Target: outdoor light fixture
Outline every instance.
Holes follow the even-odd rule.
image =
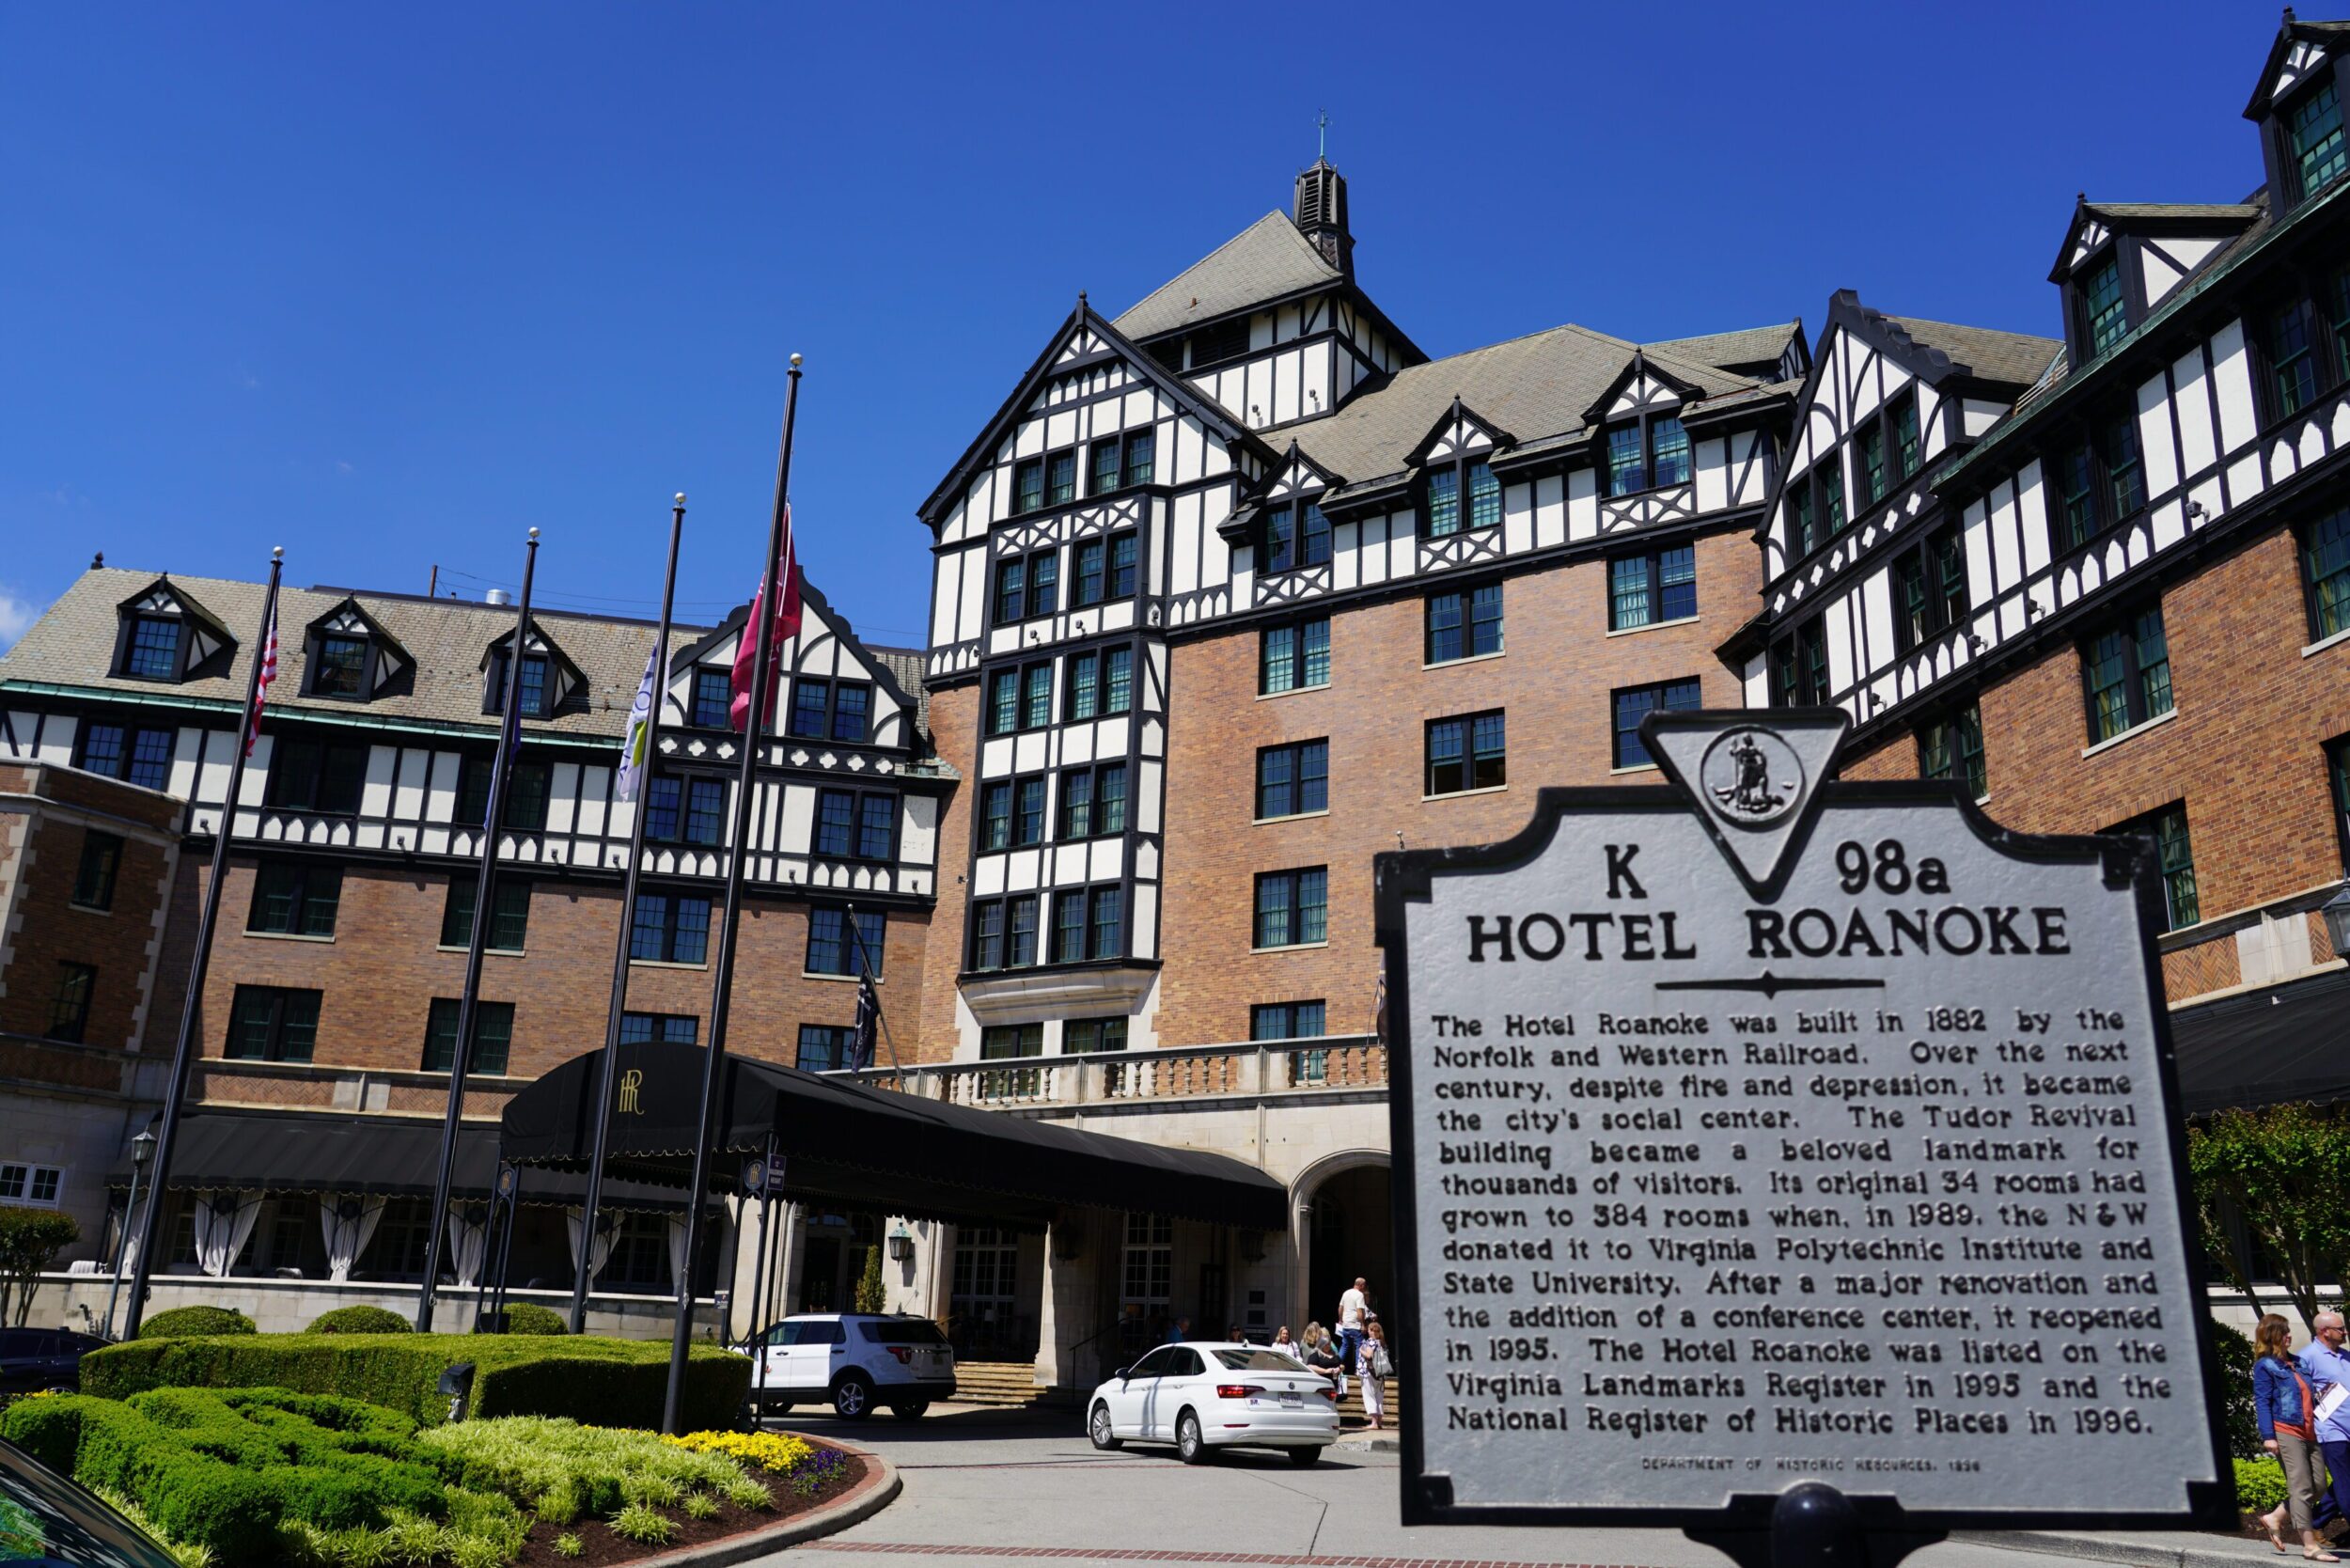
[[[2350,959],[2350,881],[2346,881],[2343,886],[2321,909],[2332,949],[2337,956]]]
[[[914,1238],[901,1219],[893,1227],[887,1238],[889,1255],[893,1261],[902,1263],[911,1261],[914,1251]]]
[[[133,1157],[135,1165],[142,1167],[151,1159],[157,1141],[155,1134],[150,1130],[145,1130],[133,1139]]]

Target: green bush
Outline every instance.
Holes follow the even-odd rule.
[[[12,1323],[21,1327],[27,1322],[41,1273],[51,1267],[58,1252],[80,1238],[79,1225],[71,1215],[53,1210],[0,1204],[0,1326]]]
[[[330,1530],[383,1525],[393,1509],[437,1518],[447,1511],[446,1482],[442,1470],[415,1459],[414,1426],[391,1411],[371,1411],[352,1401],[265,1389],[212,1390],[172,1387],[149,1390],[123,1402],[76,1395],[20,1403],[0,1420],[0,1435],[86,1485],[111,1488],[131,1498],[173,1541],[208,1547],[228,1562],[264,1560],[274,1555],[275,1531],[281,1520]]]
[[[136,1338],[142,1340],[209,1336],[255,1335],[258,1331],[253,1320],[232,1309],[210,1306],[191,1306],[164,1310],[144,1320]]]
[[[2257,1353],[2253,1342],[2241,1332],[2215,1319],[2211,1325],[2215,1352],[2208,1402],[2218,1425],[2228,1452],[2240,1459],[2258,1459],[2263,1453],[2254,1406],[2253,1370]]]
[[[2266,1513],[2287,1500],[2287,1483],[2280,1466],[2274,1458],[2249,1459],[2239,1457],[2233,1460],[2236,1504],[2240,1512]]]
[[[158,1388],[279,1388],[342,1396],[392,1409],[429,1426],[445,1419],[448,1400],[436,1389],[442,1372],[462,1361],[477,1365],[471,1409],[474,1416],[537,1415],[567,1417],[595,1426],[653,1428],[660,1423],[666,1381],[668,1344],[592,1337],[404,1335],[334,1334],[257,1335],[134,1341],[92,1352],[80,1362],[82,1392],[118,1400]],[[750,1360],[713,1346],[695,1346],[688,1364],[682,1416],[688,1430],[728,1428],[742,1404],[752,1371]]]
[[[328,1310],[313,1321],[306,1331],[315,1334],[400,1334],[410,1332],[411,1325],[396,1312],[376,1306],[353,1305]]]
[[[543,1306],[522,1302],[506,1308],[506,1330],[509,1334],[545,1336],[567,1335],[569,1331],[568,1322],[562,1314]]]

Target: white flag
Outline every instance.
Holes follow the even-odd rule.
[[[649,654],[647,668],[633,702],[615,784],[615,798],[623,802],[635,800],[647,760],[660,649],[656,646]]]

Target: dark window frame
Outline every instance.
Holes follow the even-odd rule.
[[[1423,797],[1432,800],[1503,788],[1507,786],[1507,709],[1492,708],[1473,712],[1437,715],[1423,721]],[[1437,749],[1440,731],[1456,730],[1459,750],[1440,761]],[[1458,780],[1447,788],[1439,768],[1458,768]],[[1498,734],[1499,745],[1489,751],[1484,744],[1488,736]]]
[[[1465,455],[1424,467],[1417,481],[1418,510],[1423,537],[1431,540],[1478,532],[1500,525],[1506,513],[1506,489],[1503,479],[1493,470],[1490,452]],[[1436,508],[1436,479],[1449,476],[1450,522],[1439,528]],[[1480,521],[1478,515],[1488,498],[1482,484],[1490,480],[1491,515]]]
[[[1950,522],[1895,557],[1889,582],[1896,654],[1906,655],[1962,622],[1972,611],[1963,536],[1958,525]]]
[[[1135,643],[1120,641],[1075,651],[1065,655],[1067,663],[1061,701],[1062,723],[1077,723],[1129,714],[1135,711],[1135,671],[1138,663]],[[1124,693],[1121,705],[1110,706],[1118,688],[1113,666],[1122,655],[1124,669]],[[1080,707],[1089,702],[1090,712],[1079,713]]]
[[[2143,514],[2147,509],[2143,443],[2134,402],[2125,402],[2066,428],[2061,441],[2043,451],[2043,469],[2050,497],[2047,512],[2052,554],[2064,554],[2087,548]],[[2125,432],[2129,449],[2127,462],[2122,459],[2115,437]]]
[[[2074,268],[2070,275],[2074,348],[2084,365],[2117,346],[2132,330],[2137,310],[2128,269],[2124,264],[2120,242],[2113,239]],[[2100,305],[2094,286],[2110,272],[2113,294],[2109,303]]]
[[[531,879],[499,870],[493,873],[491,917],[484,936],[484,950],[517,955],[525,952],[532,890]],[[451,876],[445,902],[439,946],[444,949],[469,949],[474,918],[474,902],[478,885],[477,875],[466,870]]]
[[[691,967],[707,967],[714,902],[705,894],[654,887],[638,889],[636,908],[630,909],[629,962],[670,964]],[[702,917],[699,933],[702,952],[698,958],[678,958],[682,939],[697,933],[681,917],[686,905],[697,902],[702,906]],[[640,916],[647,900],[663,900],[659,919],[649,928]],[[650,928],[654,933],[655,952],[639,952],[640,935]]]
[[[687,773],[656,772],[648,778],[642,808],[647,811],[647,839],[648,842],[718,847],[724,839],[728,781],[724,778]],[[674,792],[675,800],[666,806],[657,799],[666,785]],[[706,828],[706,834],[697,831],[697,823]],[[661,825],[664,815],[668,819],[666,825]]]
[[[731,729],[732,674],[730,667],[695,666],[689,686],[689,727],[700,729]]]
[[[1979,702],[1969,702],[1920,724],[1916,733],[1919,776],[1923,778],[1944,778],[1963,785],[1971,798],[1979,801],[1988,797],[1987,765]]]
[[[1137,530],[1127,526],[1075,541],[1071,547],[1072,564],[1068,609],[1076,610],[1135,597],[1137,575]]]
[[[2313,644],[2350,631],[2350,505],[2300,523],[2295,529],[2296,551],[2302,579],[2309,633]],[[2328,567],[2320,551],[2330,552],[2337,557]]]
[[[1131,803],[1127,784],[1127,761],[1116,759],[1061,771],[1054,803],[1054,842],[1070,842],[1121,836],[1127,829]],[[1113,776],[1118,779],[1116,825],[1107,824],[1103,782]],[[1074,786],[1080,779],[1085,783],[1083,806],[1087,818],[1080,832],[1072,808],[1077,794]]]
[[[1040,896],[1030,892],[974,901],[968,957],[970,971],[989,973],[1037,967],[1040,959]],[[994,963],[981,962],[989,953],[989,943],[994,943]],[[1026,938],[1026,957],[1018,957],[1021,939]],[[1026,930],[1022,931],[1018,917],[1026,916]]]
[[[1322,946],[1328,944],[1329,888],[1327,866],[1309,866],[1257,873],[1252,884],[1250,950],[1264,951]],[[1267,942],[1269,914],[1279,915],[1284,940]],[[1308,903],[1306,894],[1314,878],[1319,878],[1320,904]],[[1310,929],[1307,911],[1319,908],[1319,931],[1311,936],[1304,933]],[[1276,908],[1268,909],[1265,897],[1268,888],[1281,894]]]
[[[783,730],[787,738],[813,741],[827,745],[873,745],[874,716],[874,682],[854,678],[792,675],[791,699]],[[857,735],[840,734],[843,713],[842,698],[851,693],[858,694],[862,701]],[[822,691],[821,712],[803,702],[804,694]],[[803,718],[815,714],[816,729],[803,728]]]
[[[1637,555],[1611,557],[1602,577],[1609,632],[1637,631],[1698,619],[1700,615],[1695,541],[1687,541],[1678,544],[1664,544]],[[1626,620],[1622,617],[1626,567],[1637,567],[1641,578],[1640,596],[1647,612],[1644,619]],[[1687,578],[1667,581],[1667,556],[1687,557]],[[1669,614],[1666,595],[1686,587],[1687,608],[1684,614]]]
[[[807,853],[816,857],[882,864],[895,859],[898,839],[898,793],[892,791],[856,789],[828,785],[818,788]],[[847,848],[836,849],[826,846],[825,836],[831,824],[827,814],[830,804],[839,798],[849,802],[846,823]],[[869,813],[876,803],[883,808],[884,841],[877,852],[870,845],[869,834],[873,825]]]
[[[240,984],[233,989],[224,1057],[229,1059],[306,1062],[314,1060],[319,1016],[322,1009],[322,991],[309,988]],[[248,1006],[265,1002],[269,1005],[263,1046],[258,1054],[241,1049]],[[289,1043],[292,1038],[306,1030],[308,1039],[296,1055]],[[306,1011],[306,1020],[296,1016],[297,1011]]]
[[[1329,687],[1334,670],[1333,619],[1324,613],[1261,628],[1258,667],[1258,696],[1269,696]],[[1316,627],[1320,632],[1323,678],[1319,681],[1308,680],[1316,651],[1311,646]],[[1288,684],[1273,685],[1272,676],[1284,661],[1288,666]],[[1287,653],[1275,653],[1276,638],[1285,635],[1291,639]]]
[[[1155,424],[1149,424],[1093,440],[1088,444],[1085,478],[1089,499],[1155,482],[1156,462]],[[1105,455],[1110,461],[1105,472],[1103,461]]]
[[[307,737],[283,736],[276,738],[269,763],[264,803],[269,809],[301,812],[320,816],[356,816],[361,808],[371,748],[368,744],[320,740]],[[339,760],[346,771],[338,775],[334,765]]]
[[[998,626],[1013,625],[1059,614],[1062,608],[1058,545],[998,557],[994,562],[990,599],[991,625]]]
[[[1506,650],[1506,606],[1503,582],[1498,579],[1484,583],[1453,587],[1432,592],[1423,600],[1423,668],[1501,655]],[[1439,657],[1440,640],[1449,635],[1458,638],[1459,651]],[[1490,635],[1491,647],[1479,647],[1480,638]]]
[[[321,631],[313,635],[306,662],[304,695],[322,700],[364,703],[371,700],[376,685],[381,645],[370,632]],[[322,679],[329,670],[344,667],[328,659],[328,645],[337,643],[357,645],[359,651],[351,691],[331,689]]]
[[[988,738],[1026,732],[1049,727],[1053,721],[1053,707],[1050,699],[1053,660],[1031,660],[1017,666],[991,670],[987,677],[985,722]],[[1012,723],[1007,728],[999,723],[998,687],[1008,676],[1011,682]],[[1044,671],[1046,681],[1044,711],[1042,717],[1031,718],[1036,710],[1031,698],[1033,677],[1038,670]]]
[[[188,676],[190,649],[194,640],[190,619],[183,614],[125,610],[113,673],[115,678],[169,684],[181,683]],[[166,671],[140,667],[143,649],[142,630],[149,625],[170,628],[173,639]]]
[[[1602,498],[1618,499],[1693,483],[1695,473],[1695,439],[1687,432],[1682,415],[1685,403],[1642,409],[1636,414],[1605,421],[1595,436],[1596,463]],[[1661,481],[1658,437],[1660,427],[1669,424],[1680,439],[1682,472],[1678,478]],[[1637,431],[1635,447],[1638,460],[1637,469],[1618,467],[1619,435],[1627,431]],[[1633,474],[1635,482],[1619,487],[1623,474]]]
[[[1078,487],[1079,449],[1073,446],[1015,461],[1012,470],[1012,483],[1008,516],[1026,516],[1073,503],[1077,498]],[[1069,478],[1065,492],[1056,494],[1057,465],[1065,460],[1069,465]]]
[[[342,866],[306,860],[266,859],[257,867],[245,930],[248,934],[330,939],[336,934],[343,873]],[[284,927],[265,924],[265,903],[279,897],[286,901]],[[323,930],[307,929],[322,920]],[[281,885],[290,878],[290,888]]]
[[[1256,572],[1261,576],[1279,575],[1329,564],[1332,559],[1334,526],[1320,508],[1318,492],[1312,496],[1294,496],[1265,506],[1257,525]]]
[[[1638,721],[1652,712],[1687,712],[1703,706],[1701,677],[1693,676],[1611,689],[1609,697],[1611,737],[1611,767],[1617,771],[1655,765],[1655,760],[1647,751],[1637,733]],[[1637,709],[1631,726],[1624,725],[1626,698],[1650,698]],[[1637,759],[1626,747],[1637,749]],[[1687,701],[1676,700],[1686,696]]]
[[[1824,617],[1816,614],[1794,625],[1784,635],[1774,639],[1770,647],[1768,672],[1772,705],[1776,707],[1825,706],[1832,694]]]
[[[73,765],[80,770],[153,790],[167,791],[178,737],[178,729],[102,722],[86,719],[76,725]],[[110,758],[93,758],[90,742],[101,731],[116,736],[116,749]],[[158,747],[147,748],[144,742],[160,742]],[[149,783],[137,776],[143,774],[157,780]],[[151,753],[142,759],[143,748]],[[160,749],[160,757],[151,754]]]
[[[515,1003],[478,1000],[475,1009],[473,1040],[466,1057],[466,1074],[506,1075],[510,1065]],[[457,1029],[462,1016],[462,998],[433,997],[429,1002],[425,1044],[420,1055],[420,1072],[451,1073],[454,1064]]]
[[[551,648],[545,651],[524,651],[524,678],[519,690],[524,699],[522,718],[525,720],[544,720],[557,715],[564,699],[554,695],[556,684],[556,661]],[[505,643],[491,650],[481,710],[484,714],[502,717],[504,710],[511,636]],[[534,702],[530,670],[535,664],[540,671]]]
[[[887,926],[886,911],[866,911],[855,914],[854,941],[849,912],[846,907],[819,903],[808,908],[803,974],[856,979],[863,973],[858,961],[859,947],[877,984],[884,978]],[[820,965],[820,943],[827,949],[837,949],[838,968]]]
[[[2119,835],[2146,835],[2155,839],[2155,868],[2162,884],[2168,933],[2184,930],[2201,923],[2200,894],[2193,858],[2191,826],[2184,799],[2177,799],[2115,824],[2105,831]]]
[[[619,1035],[619,1043],[624,1044],[658,1042],[692,1045],[699,1043],[699,1016],[625,1011],[622,1015]],[[674,1027],[681,1024],[687,1027],[680,1031]]]
[[[1325,814],[1329,811],[1328,738],[1318,737],[1258,748],[1256,759],[1253,811],[1256,822],[1273,822]],[[1288,792],[1290,809],[1275,812],[1267,811],[1269,791],[1277,789]],[[1268,763],[1278,762],[1286,771],[1279,780],[1268,780]],[[1318,786],[1318,805],[1312,798]]]
[[[2085,720],[2091,746],[2115,741],[2177,709],[2166,623],[2159,600],[2137,604],[2105,619],[2076,647],[2081,667]],[[2121,660],[2117,680],[2101,683],[2095,651],[2107,638],[2120,638],[2114,649]],[[2123,724],[2108,729],[2101,717],[2099,695],[2110,691],[2121,692]],[[2153,636],[2161,638],[2160,658],[2148,658],[2148,620],[2152,619]]]
[[[119,835],[93,828],[85,828],[69,902],[72,908],[94,913],[111,913],[126,842]]]
[[[52,993],[49,1019],[42,1035],[46,1039],[70,1043],[85,1043],[94,1000],[98,972],[96,965],[70,960],[58,960],[55,985]]]

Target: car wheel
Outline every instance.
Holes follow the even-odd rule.
[[[1286,1450],[1289,1461],[1293,1466],[1303,1468],[1316,1465],[1323,1456],[1324,1450],[1322,1445],[1292,1447]]]
[[[1093,1447],[1101,1450],[1114,1450],[1122,1448],[1122,1440],[1114,1435],[1110,1415],[1104,1403],[1097,1402],[1091,1412],[1089,1422],[1089,1435]]]
[[[915,1420],[922,1417],[930,1406],[931,1402],[927,1400],[916,1400],[891,1403],[889,1408],[893,1416],[901,1420]]]
[[[1205,1442],[1199,1422],[1195,1413],[1186,1410],[1179,1417],[1176,1432],[1176,1442],[1179,1456],[1184,1464],[1200,1465],[1212,1462],[1215,1456],[1214,1451]]]
[[[851,1373],[842,1376],[833,1387],[832,1401],[837,1416],[844,1419],[860,1420],[870,1417],[872,1406],[872,1386],[862,1374]]]

